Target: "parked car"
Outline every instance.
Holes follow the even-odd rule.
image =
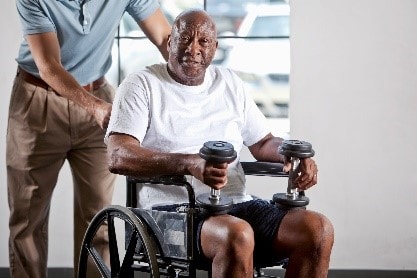
[[[256,5],[248,9],[248,11],[235,35],[240,38],[232,39],[229,38],[220,43],[223,48],[227,49],[222,65],[232,68],[245,82],[246,89],[251,93],[255,101],[265,115],[269,117],[288,117],[289,89],[290,57],[289,24],[289,15],[290,9],[288,4],[283,3],[275,4]]]
[[[227,31],[236,32],[241,22],[248,12],[248,10],[252,5],[256,5],[268,3],[285,3],[289,0],[206,0],[206,10],[210,15],[216,22],[217,28],[220,34]]]

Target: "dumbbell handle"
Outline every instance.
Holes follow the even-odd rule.
[[[218,201],[220,198],[220,190],[218,190],[211,188],[210,191],[210,197],[208,197],[212,200]]]
[[[294,186],[294,181],[297,177],[299,172],[299,168],[298,168],[300,163],[300,159],[296,157],[291,157],[290,160],[291,164],[291,168],[289,172],[288,182],[287,191],[287,195],[291,197],[295,198],[297,194],[297,189],[295,185]]]

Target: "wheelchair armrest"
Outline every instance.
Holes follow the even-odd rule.
[[[189,198],[190,207],[195,207],[195,195],[194,191],[192,187],[187,181],[185,176],[181,175],[165,175],[167,176],[147,177],[136,177],[126,176],[127,196],[126,207],[137,207],[137,201],[136,183],[142,183],[159,184],[172,185],[185,186],[188,192]],[[255,162],[240,162],[246,176],[247,175],[267,176],[276,177],[288,177],[288,173],[282,172],[283,164],[279,163],[265,162],[253,161]]]
[[[126,176],[127,195],[127,199],[126,206],[129,207],[137,207],[138,202],[137,197],[137,192],[136,183],[140,183],[159,184],[167,185],[184,186],[188,193],[189,204],[190,208],[195,208],[195,194],[194,190],[191,185],[187,180],[185,176],[181,175],[162,175],[164,176],[150,177],[136,177]]]
[[[265,176],[278,177],[288,177],[288,173],[287,172],[283,172],[283,164],[281,163],[268,162],[252,161],[254,162],[240,162],[246,176],[247,175]]]
[[[146,183],[156,184],[177,185],[184,185],[187,181],[184,175],[165,175],[164,176],[148,177],[135,177],[127,176],[127,182],[130,183]]]

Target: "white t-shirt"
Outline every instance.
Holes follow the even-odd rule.
[[[164,152],[179,153],[197,153],[206,141],[225,141],[231,143],[238,154],[237,159],[228,166],[228,183],[221,191],[221,195],[225,194],[233,199],[235,203],[251,199],[245,189],[245,177],[239,163],[239,153],[244,145],[249,146],[255,144],[270,132],[264,116],[260,111],[251,97],[245,92],[242,81],[235,73],[228,69],[215,66],[208,66],[203,84],[196,86],[188,86],[180,84],[171,78],[167,70],[167,63],[153,65],[128,76],[119,87],[114,101],[111,117],[105,140],[111,131],[130,135],[138,139],[144,147]],[[153,185],[139,186],[139,207],[147,208],[156,204],[187,202],[186,191],[181,187],[172,187]],[[197,197],[200,193],[209,193],[211,188],[192,177],[187,177],[193,186]]]

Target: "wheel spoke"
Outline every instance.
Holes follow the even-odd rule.
[[[109,240],[110,264],[111,266],[111,276],[113,277],[117,277],[117,276],[120,271],[120,264],[118,248],[114,222],[114,218],[109,212],[107,215],[108,230]]]
[[[99,253],[98,253],[94,247],[92,247],[87,250],[94,261],[99,270],[101,275],[104,277],[111,277],[110,272],[103,259]]]
[[[139,237],[137,232],[136,229],[133,229],[126,251],[121,268],[121,277],[124,277],[129,275],[133,275],[132,267],[131,267],[133,263],[133,259],[137,242]]]

